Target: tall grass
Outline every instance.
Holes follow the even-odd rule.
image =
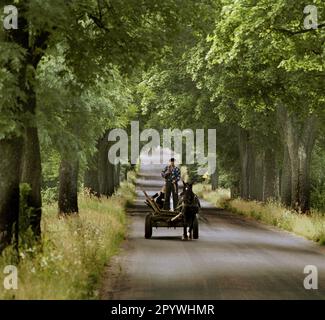
[[[193,191],[200,197],[211,203],[217,207],[223,207],[225,202],[230,199],[230,192],[228,189],[220,188],[218,190],[214,191],[211,190],[211,185],[205,184],[197,184],[195,185],[194,186]]]
[[[19,252],[20,260],[18,267],[18,290],[5,290],[0,285],[0,299],[94,299],[98,297],[98,283],[105,265],[109,261],[110,257],[118,252],[119,246],[125,235],[126,222],[125,207],[134,197],[134,188],[132,184],[123,183],[118,193],[109,199],[103,198],[99,200],[95,198],[90,198],[82,194],[79,198],[80,215],[62,219],[57,218],[57,209],[55,205],[48,205],[44,208],[42,223],[43,239],[41,249],[37,247],[21,247]],[[0,258],[0,276],[5,265],[12,264],[12,249],[8,248]]]
[[[195,186],[195,192],[201,197],[220,208],[224,208],[230,211],[262,222],[288,231],[314,241],[322,245],[325,245],[325,214],[315,211],[313,211],[307,215],[299,213],[293,210],[286,208],[278,202],[273,201],[265,203],[254,201],[247,201],[239,198],[235,199],[230,199],[230,193],[224,189],[220,189],[212,192],[210,186],[202,184]]]
[[[299,213],[290,209],[285,208],[280,204],[276,202],[261,203],[254,201],[247,201],[240,199],[236,199],[226,202],[225,208],[227,208],[234,212],[238,213],[245,216],[250,217],[268,224],[294,233],[323,245],[325,244],[325,215],[315,211],[313,211],[307,215]]]

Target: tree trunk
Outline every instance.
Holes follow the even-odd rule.
[[[311,164],[312,152],[315,144],[318,128],[317,118],[313,115],[306,121],[302,137],[300,141],[298,152],[299,164],[299,194],[300,208],[302,212],[306,212],[310,210],[310,168]]]
[[[27,115],[25,123],[24,142],[22,168],[21,182],[26,183],[31,187],[31,191],[27,199],[27,204],[33,212],[30,216],[30,225],[33,232],[36,237],[39,238],[41,234],[42,199],[41,195],[42,173],[40,144],[38,134],[38,126],[36,120],[36,114],[37,102],[35,89],[34,87],[36,70],[47,46],[47,40],[50,34],[46,32],[42,32],[35,37],[35,47],[31,48],[28,43],[27,50],[28,48],[27,63],[29,67],[29,72],[25,80],[25,91],[27,99],[24,107],[24,111]]]
[[[101,195],[104,195],[109,196],[108,185],[108,135],[106,132],[105,135],[99,140],[98,145],[98,173],[99,191]]]
[[[120,186],[120,176],[121,170],[120,163],[119,163],[115,165],[115,176],[114,180],[115,190],[119,188]]]
[[[288,134],[286,137],[286,141],[288,149],[291,171],[291,205],[294,209],[298,210],[299,208],[299,170],[298,147],[298,138],[294,133],[290,123],[288,122],[287,124],[289,128],[288,129]]]
[[[18,231],[19,209],[19,192],[20,168],[22,149],[22,138],[11,138],[9,139],[1,139],[0,142],[0,213],[0,252],[8,245],[9,245],[14,238],[17,243]]]
[[[247,131],[240,128],[239,131],[239,147],[240,161],[241,167],[240,188],[240,194],[241,198],[246,199],[250,198],[249,197],[249,175],[248,171],[249,157],[248,142],[249,136]]]
[[[256,200],[257,198],[257,194],[256,190],[257,190],[256,180],[256,176],[255,172],[256,168],[256,154],[255,147],[248,140],[248,189],[249,199]]]
[[[276,198],[276,188],[277,178],[276,161],[275,152],[272,148],[268,148],[265,150],[264,157],[264,172],[263,177],[264,175],[263,192],[263,201],[266,201],[271,200]]]
[[[109,161],[108,157],[108,153],[110,145],[108,138],[108,132],[106,132],[103,138],[99,141],[98,148],[99,155],[98,156],[98,169],[99,185],[100,193],[108,197],[113,195],[117,186],[119,185],[119,177],[117,177],[116,166]]]
[[[213,191],[217,190],[219,183],[219,178],[217,166],[216,167],[215,171],[211,174],[211,188]]]
[[[93,167],[89,168],[85,171],[84,180],[84,187],[88,189],[89,189],[90,194],[94,195],[98,197],[100,196],[99,189],[98,176],[98,172],[97,168],[91,168]]]
[[[40,146],[39,142],[38,131],[36,127],[27,127],[25,130],[24,140],[23,155],[22,167],[21,172],[21,182],[26,183],[30,186],[31,190],[27,197],[27,201],[26,205],[32,210],[32,212],[29,217],[29,223],[33,232],[36,237],[40,237],[41,233],[42,200],[41,197],[41,176],[42,178],[41,161]]]
[[[78,213],[78,182],[79,164],[79,160],[73,160],[63,157],[62,156],[61,160],[59,176],[59,215],[66,215]]]
[[[258,150],[250,140],[248,143],[248,168],[249,190],[249,199],[261,201],[263,200],[263,154]]]
[[[31,46],[30,35],[30,27],[28,19],[28,15],[29,1],[25,1],[17,4],[19,11],[19,29],[10,31],[11,39],[26,50],[24,61],[21,62],[23,66],[19,77],[20,89],[25,95],[26,101],[20,101],[24,117],[23,121],[24,129],[24,136],[23,159],[21,163],[21,182],[26,183],[30,186],[31,191],[27,198],[27,206],[31,208],[31,213],[28,220],[35,237],[39,238],[41,234],[41,216],[42,212],[41,189],[41,179],[42,175],[41,168],[41,160],[39,140],[36,119],[36,107],[35,76],[37,67],[47,47],[47,41],[49,36],[49,32],[35,32],[34,37],[33,46]]]
[[[10,135],[0,140],[0,252],[14,240],[17,247],[18,243],[19,215],[19,205],[20,193],[19,189],[21,160],[22,155],[23,139],[14,133],[11,133]],[[23,13],[26,13],[26,2],[20,4],[16,4],[19,8],[19,30],[7,30],[4,35],[7,41],[14,43],[25,49],[28,48],[29,40],[28,23]],[[20,61],[21,65],[19,70],[12,70],[9,65],[4,66],[8,72],[15,76],[21,93],[26,92],[27,86],[26,75],[27,71],[27,54],[24,61]],[[20,108],[15,111],[15,117],[14,121],[20,121],[25,107],[25,103],[19,96],[16,101]]]
[[[287,146],[285,144],[283,154],[283,160],[281,172],[280,183],[280,195],[281,201],[284,205],[289,206],[291,205],[291,167],[289,154]]]
[[[92,157],[88,159],[87,164],[87,169],[85,170],[84,179],[84,187],[88,189],[89,189],[90,194],[100,197],[99,187],[98,174],[98,151],[96,151],[96,152]]]
[[[240,196],[240,182],[239,180],[234,182],[233,182],[230,189],[230,195],[231,199],[232,199],[236,198]]]
[[[258,152],[255,148],[254,167],[254,179],[252,182],[252,189],[254,190],[253,199],[254,199],[258,201],[263,201],[263,194],[264,174],[263,176],[264,168],[264,153],[259,151]]]
[[[289,115],[287,110],[281,104],[278,108],[278,114],[282,126],[284,143],[284,147],[287,147],[289,156],[291,172],[291,205],[296,211],[307,212],[310,208],[310,168],[311,156],[317,133],[317,119],[315,115],[311,115],[301,124],[293,115]]]
[[[120,167],[117,169],[118,173],[116,172],[115,165],[110,163],[108,157],[108,153],[110,145],[107,138],[109,133],[107,131],[102,138],[98,142],[97,147],[98,151],[92,160],[89,164],[89,168],[86,172],[85,177],[85,187],[88,187],[92,190],[96,190],[98,191],[97,195],[104,195],[108,197],[114,194],[115,189],[119,184],[119,177]]]
[[[108,189],[107,196],[112,196],[114,194],[115,190],[115,166],[108,161],[107,169],[108,167],[107,173],[107,177]]]

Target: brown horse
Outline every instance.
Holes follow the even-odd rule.
[[[200,207],[200,202],[198,198],[192,190],[193,184],[183,182],[183,191],[181,197],[180,203],[182,203],[182,209],[184,225],[183,235],[183,239],[187,241],[188,238],[193,239],[193,226],[195,218],[198,213],[201,206]],[[189,228],[189,233],[187,233],[187,228]]]

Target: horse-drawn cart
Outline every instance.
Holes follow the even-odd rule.
[[[182,213],[181,208],[178,208],[174,211],[160,209],[156,203],[153,199],[149,197],[146,191],[142,190],[146,198],[146,204],[150,207],[152,211],[146,215],[145,222],[145,238],[149,240],[152,236],[152,229],[160,227],[175,228],[185,228],[184,222],[184,218]],[[196,215],[194,220],[193,227],[193,239],[199,239],[199,227],[197,215]]]

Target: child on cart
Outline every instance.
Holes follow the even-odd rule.
[[[151,200],[155,201],[159,209],[163,209],[165,198],[165,186],[163,186],[162,189],[151,197]],[[153,209],[154,209],[149,200],[148,199],[145,201],[147,205]]]
[[[157,193],[155,194],[151,197],[156,203],[160,210],[161,209],[164,207],[165,196],[166,188],[164,185],[161,190]]]

